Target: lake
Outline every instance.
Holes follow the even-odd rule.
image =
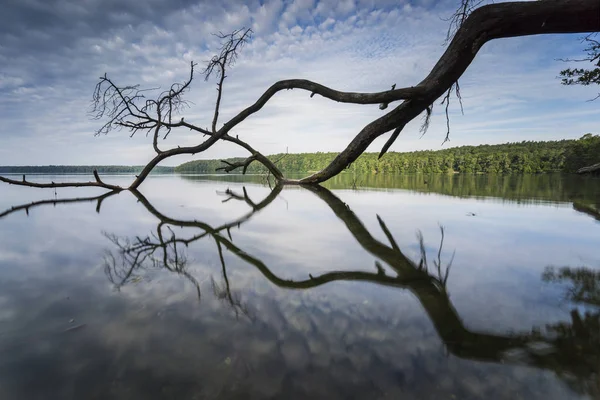
[[[558,175],[517,176],[379,175],[352,177],[348,173],[317,188],[268,186],[263,177],[152,175],[141,187],[140,193],[124,192],[103,198],[99,189],[38,189],[0,185],[0,399],[566,399],[583,399],[600,397],[600,179]],[[81,176],[31,176],[30,180],[83,180]],[[127,186],[131,176],[105,176],[104,181]]]

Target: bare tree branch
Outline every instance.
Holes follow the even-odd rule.
[[[480,0],[461,0],[461,6],[450,19],[448,39],[452,38],[446,50],[426,77],[414,86],[371,93],[341,92],[309,80],[293,79],[276,82],[261,95],[255,103],[244,109],[221,126],[217,127],[227,69],[233,66],[242,47],[251,39],[251,29],[241,29],[228,34],[217,34],[223,41],[220,53],[210,60],[203,72],[206,79],[214,74],[218,75],[217,94],[211,128],[204,128],[183,120],[175,121],[175,115],[189,104],[183,97],[194,78],[195,63],[191,63],[189,77],[181,83],[176,83],[153,99],[148,97],[150,89],[142,89],[137,85],[119,86],[104,74],[94,89],[92,113],[94,118],[107,120],[96,133],[106,133],[114,129],[126,128],[132,136],[141,131],[152,136],[155,155],[128,188],[135,191],[159,163],[168,158],[179,155],[194,155],[208,149],[219,140],[229,141],[246,149],[251,154],[246,163],[221,167],[228,172],[240,167],[245,168],[253,161],[261,162],[280,183],[318,184],[340,173],[361,155],[374,140],[389,132],[393,132],[380,152],[380,157],[386,153],[408,123],[425,112],[422,132],[428,128],[434,102],[445,94],[442,103],[445,107],[447,131],[445,141],[449,140],[449,107],[450,95],[454,91],[462,105],[458,80],[469,66],[483,45],[494,39],[543,34],[595,32],[600,31],[600,2],[596,0],[563,0],[524,2],[507,2],[480,6]],[[307,90],[312,98],[316,93],[333,101],[355,104],[379,104],[382,110],[395,101],[403,101],[390,111],[365,126],[343,150],[322,170],[299,180],[286,179],[274,163],[244,141],[230,135],[231,130],[265,106],[278,92],[292,89]],[[209,137],[197,145],[161,150],[158,145],[158,137],[166,138],[176,127],[184,127]],[[1,178],[4,182],[36,187],[97,186],[113,190],[118,188],[99,181],[76,184],[36,184]],[[594,54],[592,62],[600,60]]]
[[[216,127],[218,120],[219,112],[223,90],[223,83],[226,76],[226,68],[234,66],[240,51],[244,45],[248,43],[252,36],[253,30],[243,28],[228,34],[221,33],[214,35],[223,40],[220,53],[212,58],[203,72],[206,81],[215,71],[219,79],[217,86],[217,96],[212,125],[212,131],[215,135],[217,131]]]
[[[580,85],[584,86],[600,84],[600,41],[593,39],[599,33],[597,32],[588,35],[582,39],[582,43],[586,43],[587,47],[583,50],[587,52],[587,57],[576,59],[560,59],[561,61],[576,62],[588,62],[592,64],[593,68],[588,69],[584,68],[568,68],[560,72],[561,83],[568,86],[573,85]],[[600,92],[598,95],[588,101],[594,101],[600,97]]]
[[[121,87],[115,84],[106,74],[101,77],[93,93],[92,105],[90,113],[94,119],[107,119],[103,126],[97,131],[96,135],[105,134],[115,129],[125,128],[129,130],[132,136],[141,131],[147,135],[153,130],[153,144],[156,152],[161,153],[156,144],[162,128],[164,129],[163,140],[168,136],[172,128],[174,115],[188,106],[188,102],[183,98],[184,93],[188,90],[194,77],[194,69],[196,65],[193,61],[190,65],[190,76],[182,83],[174,83],[169,89],[158,94],[156,99],[146,98],[147,94],[159,88],[140,89],[139,85],[134,85]]]
[[[556,0],[552,1],[520,2],[510,2],[487,5],[476,9],[466,18],[454,36],[447,49],[426,78],[415,87],[421,94],[402,103],[393,110],[364,127],[344,150],[324,169],[299,181],[304,184],[310,184],[322,182],[336,175],[357,158],[378,137],[394,129],[392,142],[399,135],[398,128],[402,129],[406,124],[427,109],[435,100],[448,91],[469,66],[479,50],[486,42],[495,39],[539,34],[589,32],[600,31],[600,2],[593,0]],[[387,147],[392,144],[388,140]]]
[[[57,183],[53,182],[49,183],[39,183],[35,182],[27,181],[25,175],[23,175],[21,180],[16,180],[0,176],[0,181],[13,185],[33,187],[34,188],[50,188],[73,187],[98,187],[106,189],[113,191],[120,191],[124,189],[120,186],[108,184],[102,181],[99,176],[95,169],[93,173],[96,181],[80,182],[61,182]]]
[[[581,168],[576,171],[578,174],[582,174],[593,173],[600,171],[600,163],[598,163],[593,165],[584,167]]]
[[[226,166],[216,168],[217,171],[222,170],[228,173],[233,171],[239,168],[243,168],[242,174],[245,174],[250,164],[258,158],[254,155],[252,156],[247,158],[241,161],[231,162],[230,162],[226,160],[221,160],[222,163],[226,164]]]
[[[485,0],[461,0],[461,4],[453,14],[449,18],[444,20],[449,22],[449,24],[446,36],[446,43],[450,42],[453,37],[463,24],[471,13],[478,7],[483,4]]]

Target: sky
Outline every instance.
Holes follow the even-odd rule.
[[[103,122],[92,119],[89,111],[94,85],[105,73],[118,84],[165,88],[188,77],[191,60],[202,66],[219,50],[220,42],[212,33],[229,32],[246,26],[255,32],[225,80],[220,123],[224,122],[255,101],[273,83],[281,79],[306,78],[338,90],[373,92],[417,84],[426,76],[444,50],[448,19],[458,0],[220,0],[3,0],[0,20],[0,165],[79,165],[144,164],[153,157],[151,138],[139,133],[130,139],[128,131],[113,131],[106,135],[93,136]],[[450,141],[442,146],[447,128],[442,106],[437,101],[429,131],[421,137],[419,117],[406,127],[390,151],[406,151],[532,140],[577,138],[588,132],[599,133],[600,101],[588,102],[599,93],[596,87],[561,87],[557,74],[569,65],[557,59],[582,56],[581,35],[544,35],[487,42],[460,81],[464,116],[455,98],[450,108],[451,128]],[[301,90],[279,92],[264,108],[231,131],[263,153],[341,151],[365,125],[385,113],[375,105],[339,104]],[[196,77],[186,98],[191,105],[180,114],[190,123],[210,127],[216,94],[216,81]],[[246,155],[245,151],[229,143],[219,143],[192,159],[207,159]],[[198,144],[203,138],[189,130],[175,131],[160,145],[164,148]],[[163,165],[177,165],[193,158],[189,155],[166,160]],[[368,151],[379,151],[389,134],[375,140]]]

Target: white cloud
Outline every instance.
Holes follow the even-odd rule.
[[[336,12],[342,15],[346,15],[350,13],[354,10],[355,7],[354,0],[343,0],[339,1],[336,8]]]
[[[272,1],[266,2],[260,6],[252,16],[253,22],[252,29],[259,35],[266,33],[270,33],[282,10],[284,5],[282,1],[278,0],[274,0]]]
[[[366,0],[342,2],[321,0],[249,2],[241,6],[236,1],[187,3],[171,9],[155,0],[147,11],[148,19],[135,14],[136,8],[125,7],[122,12],[110,11],[110,22],[100,31],[84,14],[84,9],[65,1],[63,12],[82,16],[80,36],[45,27],[22,37],[5,31],[0,49],[0,134],[4,140],[0,152],[0,164],[96,163],[107,164],[143,163],[152,155],[148,140],[142,136],[128,139],[124,131],[95,139],[92,134],[100,123],[89,120],[86,114],[95,80],[106,71],[118,83],[165,87],[187,76],[190,61],[204,62],[218,49],[219,40],[210,33],[247,26],[255,29],[255,36],[227,77],[223,101],[221,123],[255,101],[271,84],[280,79],[307,78],[341,90],[373,92],[418,83],[441,55],[447,23],[440,19],[451,10],[442,4],[429,9],[418,3]],[[563,66],[555,58],[577,54],[575,37],[550,36],[509,39],[487,44],[460,82],[466,114],[462,116],[456,100],[451,104],[452,145],[505,142],[511,140],[577,137],[596,128],[600,118],[593,111],[598,104],[584,102],[596,94],[594,88],[562,88],[555,76]],[[298,90],[279,93],[265,108],[234,130],[265,153],[286,151],[328,151],[341,150],[365,124],[383,114],[376,106],[338,104]],[[419,120],[410,123],[391,150],[400,151],[439,147],[446,133],[442,107],[436,104],[431,130],[420,140]],[[199,76],[188,95],[194,106],[184,112],[186,120],[207,127],[212,117],[215,89],[213,80],[206,83]],[[245,154],[241,150],[222,143],[198,157],[222,157]],[[202,139],[189,132],[174,132],[167,141],[167,145],[192,144]],[[36,39],[56,46],[49,52],[35,44]],[[376,152],[385,138],[379,138],[370,148]],[[35,3],[35,7],[44,8],[44,3]]]

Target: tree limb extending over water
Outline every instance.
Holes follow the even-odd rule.
[[[96,134],[106,133],[116,128],[129,130],[131,137],[140,131],[152,137],[153,148],[156,154],[130,185],[128,189],[137,189],[157,165],[165,159],[179,155],[193,155],[207,150],[220,140],[231,142],[247,150],[250,154],[246,161],[222,167],[228,172],[247,167],[254,161],[261,162],[280,183],[316,184],[327,180],[341,172],[362,154],[375,139],[389,132],[393,132],[381,150],[380,157],[384,155],[408,123],[424,112],[429,116],[434,103],[443,95],[446,108],[453,90],[459,97],[458,80],[467,69],[485,43],[495,39],[544,34],[583,33],[600,31],[600,2],[596,0],[569,0],[505,2],[477,7],[478,3],[468,0],[462,0],[460,7],[451,19],[449,34],[452,38],[446,50],[426,77],[416,85],[370,93],[362,93],[339,91],[319,83],[301,79],[282,80],[273,84],[253,103],[219,127],[220,108],[222,103],[227,69],[232,67],[239,55],[240,50],[249,42],[253,33],[251,29],[240,29],[228,34],[217,35],[222,41],[221,51],[212,58],[202,72],[206,80],[215,74],[217,78],[217,95],[210,128],[175,118],[188,104],[183,95],[189,90],[194,77],[196,64],[191,62],[189,77],[181,83],[176,83],[155,98],[148,98],[151,89],[143,89],[136,85],[121,86],[106,75],[100,77],[93,96],[94,117],[105,121]],[[253,114],[257,113],[280,91],[298,89],[338,102],[364,105],[379,104],[382,110],[395,102],[402,101],[390,111],[363,127],[349,144],[322,170],[299,180],[287,179],[275,164],[245,141],[230,135],[231,131]],[[196,145],[163,149],[159,147],[159,139],[166,139],[175,128],[186,128],[208,138]],[[71,183],[67,186],[97,186],[112,190],[122,189],[102,182],[96,174],[96,182]],[[4,182],[34,187],[63,187],[61,183],[38,184],[1,178]]]

